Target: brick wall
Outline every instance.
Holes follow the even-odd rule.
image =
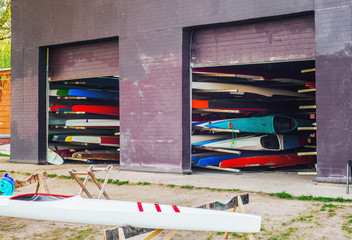
[[[11,70],[0,70],[0,122],[0,135],[9,135],[10,133],[10,120],[11,94]]]

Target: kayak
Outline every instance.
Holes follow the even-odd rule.
[[[316,163],[316,156],[311,155],[303,156],[299,156],[296,154],[276,154],[278,155],[260,156],[252,156],[244,157],[239,159],[233,158],[222,161],[219,165],[222,168],[228,168],[233,167],[231,168],[252,167],[262,166],[279,167],[283,167],[299,165],[308,165]]]
[[[99,90],[83,89],[58,89],[56,90],[50,90],[49,92],[49,96],[65,96],[84,97],[98,99],[104,100],[117,101],[119,100],[119,93],[117,92],[112,92]]]
[[[208,82],[192,82],[192,89],[195,90],[200,90],[213,91],[215,92],[221,90],[230,92],[234,94],[241,95],[245,94],[246,93],[251,93],[268,97],[281,96],[298,97],[302,98],[303,97],[311,97],[308,95],[301,94],[295,91],[283,90],[284,89],[272,88],[262,87],[245,84],[241,84],[237,83],[237,84],[230,83]]]
[[[292,149],[302,147],[308,143],[308,138],[301,136],[293,135],[289,135],[275,134],[273,135],[252,136],[240,137],[235,139],[230,136],[208,135],[192,135],[192,146],[207,148],[233,149],[255,151],[276,151]]]
[[[223,129],[229,129],[236,130],[240,132],[263,133],[273,134],[274,133],[288,133],[298,128],[296,127],[308,127],[312,126],[313,120],[297,120],[293,118],[286,116],[279,116],[273,115],[271,116],[256,117],[246,118],[242,118],[214,121],[199,125],[196,126],[203,127]]]
[[[135,227],[146,228],[167,229],[230,232],[243,232],[248,233],[260,231],[261,223],[261,217],[255,215],[187,207],[159,204],[97,199],[85,199],[79,196],[71,196],[47,194],[38,193],[36,194],[27,194],[15,196],[0,196],[0,215],[11,217],[29,218],[34,219],[78,223],[108,225],[120,226],[129,225]]]
[[[197,165],[200,166],[209,166],[207,165],[215,166],[219,166],[220,163],[227,160],[234,160],[241,161],[242,158],[250,157],[255,156],[262,156],[273,155],[277,153],[275,152],[271,152],[267,151],[269,152],[255,152],[251,153],[231,154],[221,154],[217,153],[209,154],[205,154],[192,156],[192,163]]]

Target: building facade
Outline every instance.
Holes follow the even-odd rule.
[[[11,147],[11,162],[46,163],[48,107],[47,102],[48,79],[100,76],[102,68],[107,75],[119,75],[120,121],[120,163],[122,169],[186,173],[191,172],[190,154],[191,116],[191,94],[190,81],[192,68],[199,67],[298,61],[315,61],[316,102],[318,181],[339,182],[346,176],[345,164],[352,154],[352,134],[351,88],[352,31],[352,1],[316,0],[248,0],[244,1],[188,0],[75,0],[12,0],[12,50]],[[77,71],[68,60],[59,61],[61,55],[65,59],[74,58],[74,53],[78,53],[75,61],[82,63]],[[228,41],[227,32],[235,33],[236,41]],[[87,58],[93,59],[94,65],[85,65],[82,61]],[[114,62],[110,61],[108,55],[115,50]],[[85,55],[84,45],[92,55]]]

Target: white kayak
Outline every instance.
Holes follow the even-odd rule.
[[[112,119],[69,119],[71,120],[66,120],[65,126],[70,127],[119,127],[120,125],[120,120]]]
[[[209,148],[232,149],[242,150],[257,151],[278,151],[292,149],[302,147],[307,144],[307,138],[302,136],[290,135],[274,134],[272,135],[249,136],[234,138],[230,136],[222,135],[192,135],[191,138],[192,146],[196,146],[204,148]]]
[[[25,194],[12,197],[10,196],[0,196],[0,215],[4,216],[36,219],[77,223],[108,225],[120,226],[129,225],[134,227],[164,229],[207,231],[238,232],[252,233],[252,232],[260,232],[261,220],[260,216],[238,213],[186,207],[180,207],[173,205],[168,205],[148,203],[95,199],[85,199],[78,196],[70,196],[46,194]]]
[[[192,82],[192,89],[199,90],[215,91],[224,90],[228,91],[234,94],[237,94],[242,95],[247,92],[248,93],[253,93],[261,95],[268,97],[272,97],[276,95],[282,96],[299,97],[310,97],[310,95],[307,95],[292,91],[280,89],[263,87],[254,86],[243,84],[222,83],[212,82]]]

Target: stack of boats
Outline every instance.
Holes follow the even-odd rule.
[[[192,126],[193,130],[192,139],[192,164],[200,166],[210,165],[225,168],[238,168],[259,166],[280,167],[299,165],[310,165],[316,163],[316,156],[308,154],[296,154],[305,150],[305,148],[315,148],[315,134],[312,130],[315,125],[315,114],[308,108],[301,107],[315,105],[315,93],[300,93],[296,90],[313,84],[294,79],[280,79],[264,80],[261,76],[246,75],[224,74],[195,69],[193,73],[194,78],[192,84]]]
[[[80,79],[50,82],[49,99],[49,134],[48,138],[49,144],[49,148],[65,159],[85,161],[100,160],[119,161],[119,147],[120,143],[119,130],[120,123],[119,118],[119,82],[117,77],[100,77],[98,78]]]

